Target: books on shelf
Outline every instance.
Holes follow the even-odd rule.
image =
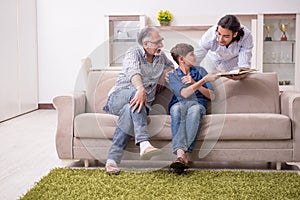
[[[244,74],[253,72],[257,71],[256,69],[252,68],[238,68],[240,69],[233,70],[226,72],[220,72],[215,75],[219,76],[238,76]]]

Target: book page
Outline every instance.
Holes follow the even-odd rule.
[[[249,68],[238,68],[240,69],[233,70],[226,72],[222,72],[215,74],[218,76],[237,76],[242,74],[249,73],[254,71],[258,71],[257,70],[252,68],[253,69]]]

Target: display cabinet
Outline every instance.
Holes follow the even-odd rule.
[[[299,55],[300,51],[299,46],[299,14],[263,14],[259,16],[261,23],[260,29],[262,33],[260,38],[259,38],[262,43],[261,66],[262,66],[261,71],[264,72],[278,72],[279,83],[278,83],[281,91],[292,90],[299,90]]]
[[[145,15],[106,15],[107,27],[108,33],[107,31],[108,53],[108,66],[121,66],[125,54],[128,49],[133,46],[137,45],[137,37],[139,30],[145,27],[146,21]]]

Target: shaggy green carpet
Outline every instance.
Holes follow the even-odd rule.
[[[222,199],[244,199],[281,199],[300,199],[300,176],[295,172],[263,172],[241,171],[193,170],[188,170],[185,174],[179,175],[171,173],[165,170],[151,171],[123,171],[118,175],[108,176],[103,169],[78,169],[58,168],[53,170],[33,187],[30,191],[21,198],[23,200],[33,200],[38,199],[53,200],[80,199],[84,200],[99,199],[110,199],[149,200],[160,199],[164,200],[171,199],[211,199],[215,200]]]

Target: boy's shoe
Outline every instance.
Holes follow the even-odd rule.
[[[173,168],[169,168],[169,170],[170,172],[175,173],[179,175],[180,175],[185,172],[185,169],[178,168],[178,169]]]
[[[177,157],[175,161],[171,163],[170,168],[177,169],[185,169],[189,168],[187,163],[186,163],[182,157]]]

